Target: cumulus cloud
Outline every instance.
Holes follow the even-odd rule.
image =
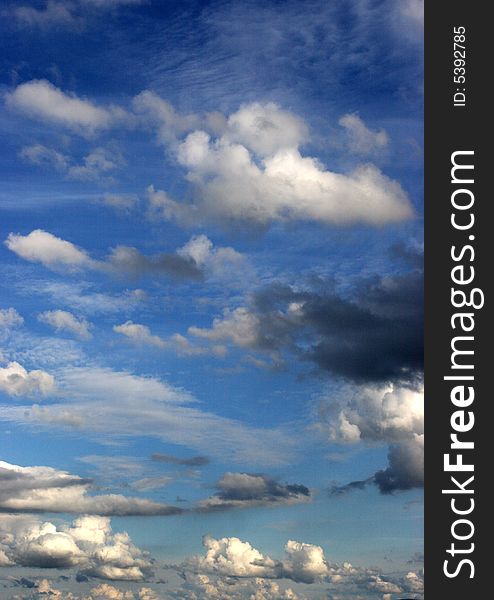
[[[290,459],[294,449],[294,440],[282,429],[254,427],[205,411],[191,394],[156,378],[137,376],[127,372],[101,368],[70,367],[59,370],[57,378],[64,400],[45,406],[3,406],[0,412],[0,420],[17,422],[33,426],[50,428],[69,427],[85,435],[92,434],[98,439],[126,439],[137,436],[152,437],[170,443],[179,444],[222,459],[249,464],[271,465],[284,463]]]
[[[311,492],[307,487],[299,484],[282,484],[268,476],[260,474],[252,474],[237,472],[226,472],[216,485],[217,491],[215,495],[210,498],[199,503],[199,509],[205,511],[216,511],[259,506],[267,506],[288,505],[311,501]]]
[[[88,100],[79,98],[74,94],[67,94],[46,80],[33,80],[16,86],[14,91],[6,95],[7,106],[25,114],[35,119],[61,125],[79,133],[91,135],[99,130],[107,128],[116,122],[125,118],[124,110],[115,107],[103,108],[97,106]]]
[[[19,512],[55,512],[75,514],[90,513],[98,515],[135,515],[144,516],[177,514],[182,511],[175,507],[142,499],[113,494],[99,495],[90,495],[93,486],[91,480],[82,478],[67,472],[43,466],[23,467],[0,461],[0,509],[4,511]]]
[[[15,308],[10,307],[6,309],[0,309],[0,329],[8,330],[23,325],[24,321],[23,317],[19,314]]]
[[[24,236],[20,234],[10,233],[5,243],[8,249],[27,261],[34,262],[40,262],[45,266],[51,268],[64,267],[72,269],[76,269],[92,267],[93,263],[86,252],[78,248],[73,244],[41,229],[37,229]]]
[[[27,371],[22,365],[14,361],[9,363],[6,367],[0,367],[0,390],[11,396],[27,396],[35,394],[47,395],[54,391],[55,387],[55,380],[52,375],[42,370],[37,370]]]
[[[40,313],[38,316],[39,321],[47,324],[54,328],[57,332],[62,331],[67,331],[82,339],[88,340],[92,337],[90,330],[93,325],[83,318],[78,318],[73,314],[67,311],[61,310],[54,310]]]
[[[363,488],[371,484],[376,485],[381,493],[388,494],[398,491],[422,487],[424,480],[424,405],[423,390],[398,387],[394,384],[383,387],[348,387],[322,400],[319,408],[320,426],[323,430],[327,430],[332,441],[349,443],[360,442],[390,444],[388,455],[388,467],[379,471],[362,481],[354,481],[342,486],[334,486],[330,493],[338,495]]]
[[[216,539],[210,536],[204,536],[203,541],[205,555],[191,558],[185,566],[204,573],[220,574],[224,576],[243,577],[276,577],[278,565],[275,561],[264,555],[250,544],[235,537]]]
[[[127,533],[113,533],[109,518],[93,516],[81,516],[70,525],[57,526],[50,522],[44,522],[31,519],[0,517],[0,545],[13,565],[28,567],[65,569],[70,568],[77,568],[80,574],[88,576],[111,580],[141,581],[152,572],[152,560],[148,554],[142,551],[133,544]],[[48,584],[40,585],[48,592]],[[101,593],[109,590],[100,588]]]
[[[378,131],[373,131],[369,129],[359,115],[354,113],[344,115],[340,118],[339,123],[345,130],[347,135],[347,141],[349,149],[356,154],[365,155],[370,155],[385,148],[389,142],[388,134],[382,129]]]
[[[202,541],[206,551],[205,555],[193,557],[183,566],[187,569],[191,569],[203,573],[234,577],[258,577],[279,579],[283,578],[290,579],[296,582],[311,583],[324,580],[330,573],[330,569],[322,548],[315,545],[289,540],[285,546],[285,558],[281,561],[277,561],[263,554],[249,543],[235,537],[215,539],[210,536],[205,536]]]
[[[226,221],[246,221],[263,226],[275,221],[310,220],[327,224],[346,225],[362,222],[377,225],[401,221],[411,217],[413,212],[406,194],[397,182],[388,178],[371,164],[364,165],[347,174],[330,172],[314,158],[300,154],[300,146],[307,137],[307,128],[299,118],[273,104],[254,103],[242,107],[228,118],[225,132],[215,139],[201,128],[189,133],[176,150],[177,161],[187,169],[187,180],[195,187],[197,199],[193,205],[179,203],[163,194],[157,198],[154,190],[150,188],[151,204],[160,205],[162,218],[188,222],[211,218]]]
[[[413,438],[415,434],[422,434],[424,430],[424,404],[423,391],[401,387],[391,384],[384,387],[376,387],[364,386],[346,387],[328,398],[322,398],[319,411],[321,421],[328,429],[331,441],[354,442],[360,441],[377,442],[390,442]]]

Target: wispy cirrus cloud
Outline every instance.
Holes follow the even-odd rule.
[[[38,427],[70,429],[75,433],[93,436],[96,441],[104,433],[106,439],[118,439],[122,440],[145,436],[188,447],[221,459],[250,464],[274,465],[283,464],[290,459],[295,450],[293,438],[282,429],[249,426],[233,419],[217,415],[202,408],[191,394],[156,378],[137,376],[127,372],[102,368],[84,367],[72,367],[58,370],[57,382],[65,397],[65,402],[56,401],[44,406],[3,407],[0,419]]]

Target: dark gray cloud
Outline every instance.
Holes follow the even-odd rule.
[[[170,455],[158,453],[154,453],[151,455],[151,459],[156,462],[160,462],[184,466],[195,467],[205,466],[210,463],[210,459],[206,456],[196,456],[188,458],[180,458],[173,455]]]
[[[226,309],[222,317],[214,320],[211,328],[189,327],[189,334],[214,342],[231,343],[241,348],[266,354],[271,357],[273,364],[279,364],[283,351],[290,351],[304,360],[312,362],[322,371],[359,384],[396,382],[419,383],[423,369],[423,275],[420,252],[397,246],[393,251],[406,266],[407,270],[399,274],[361,278],[355,282],[352,290],[341,291],[334,279],[315,277],[298,288],[277,282],[269,285],[254,294],[247,305],[232,310]]]
[[[330,488],[329,493],[333,496],[340,496],[350,492],[363,489],[369,485],[375,485],[381,494],[387,495],[397,492],[424,487],[424,435],[417,435],[413,438],[390,446],[388,453],[388,467],[378,471],[366,480],[354,481],[340,486],[336,484]]]
[[[256,474],[228,472],[216,483],[217,492],[211,497],[198,503],[198,509],[206,511],[227,510],[231,509],[282,504],[294,504],[304,502],[309,502],[312,498],[310,490],[306,486],[299,484],[283,484],[271,477],[261,474]]]
[[[288,287],[274,286],[265,290],[256,297],[256,306],[259,316],[260,344],[267,348],[290,346],[303,358],[314,362],[320,369],[359,383],[404,380],[414,379],[423,369],[423,289],[422,272],[414,272],[386,278],[378,277],[360,284],[353,299],[344,298],[336,292],[331,282],[321,282],[323,288],[315,291],[298,292]],[[280,304],[300,306],[296,318],[280,313]]]
[[[199,281],[204,279],[204,275],[203,271],[197,263],[191,258],[169,253],[162,253],[150,256],[146,256],[133,247],[119,246],[112,250],[112,252],[108,258],[108,263],[111,269],[120,274],[124,274],[133,277],[140,277],[146,275],[165,275],[177,279],[187,279]]]

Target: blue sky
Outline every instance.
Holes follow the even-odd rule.
[[[394,600],[402,596],[421,598],[423,443],[422,343],[423,126],[422,107],[422,4],[420,0],[269,2],[158,2],[151,0],[53,0],[6,3],[1,12],[1,128],[0,255],[0,475],[5,492],[0,492],[0,584],[6,597],[43,598],[55,588],[66,598],[233,598],[338,598]]]

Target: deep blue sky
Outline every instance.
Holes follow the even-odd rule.
[[[128,531],[134,544],[170,566],[204,553],[201,536],[239,538],[278,560],[288,539],[321,546],[329,563],[350,562],[364,571],[374,566],[396,582],[408,571],[418,569],[422,543],[422,506],[415,445],[421,434],[421,375],[422,129],[422,28],[420,0],[286,1],[241,2],[55,0],[51,2],[6,2],[0,14],[1,175],[0,206],[0,342],[1,460],[22,467],[46,466],[87,479],[85,495],[115,494],[179,506],[186,513],[173,516],[112,516],[113,531]],[[241,507],[200,511],[201,502],[228,495],[220,485],[226,473],[248,474],[281,486],[279,493],[251,491]],[[398,589],[421,596],[402,582],[388,588],[361,575],[338,592],[369,598],[398,598]],[[323,576],[312,584],[292,583],[291,588],[311,599],[337,591]],[[23,567],[9,545],[12,563],[3,570],[35,579],[47,575],[41,564]],[[42,521],[69,522],[75,517],[46,503],[38,516]],[[307,490],[284,503],[280,495],[292,483]],[[75,583],[73,569],[66,569],[74,594],[88,590],[89,582]],[[146,583],[167,597],[167,588],[149,576]],[[54,378],[43,389],[33,370]],[[201,466],[184,463],[193,456],[208,457]],[[151,460],[154,453],[175,459]],[[7,598],[18,589],[7,583]]]

